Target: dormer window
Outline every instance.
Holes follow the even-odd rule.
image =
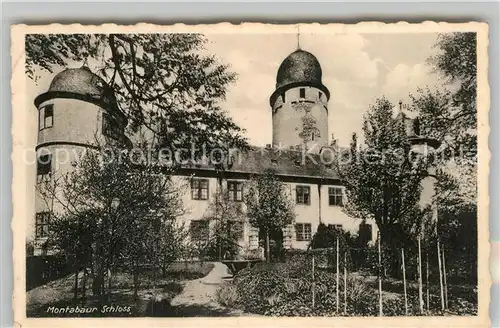
[[[300,88],[299,93],[300,100],[301,99],[305,99],[305,88]]]
[[[53,104],[50,104],[40,108],[39,113],[39,130],[42,130],[47,128],[51,128],[53,125],[53,119],[54,113],[53,108]]]

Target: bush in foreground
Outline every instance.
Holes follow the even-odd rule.
[[[265,315],[278,316],[379,316],[379,306],[378,291],[367,282],[366,278],[355,274],[349,275],[347,280],[346,313],[344,313],[344,278],[341,274],[339,281],[339,304],[337,313],[336,294],[336,274],[330,271],[316,270],[314,282],[314,307],[313,307],[311,263],[306,257],[293,259],[286,263],[263,263],[249,269],[244,269],[234,278],[233,282],[222,285],[217,294],[218,302],[225,306],[232,308],[241,308],[246,312]],[[465,300],[450,295],[450,309],[442,313],[440,309],[440,298],[432,294],[429,315],[472,315],[476,314],[477,305]],[[406,316],[403,294],[383,292],[383,308],[384,316]],[[419,315],[418,295],[414,292],[408,294],[408,315]]]

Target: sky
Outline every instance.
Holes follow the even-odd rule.
[[[375,34],[277,34],[223,34],[205,34],[208,40],[205,51],[218,57],[221,62],[230,65],[230,70],[237,74],[237,81],[229,87],[227,97],[222,106],[240,127],[246,130],[245,135],[252,145],[263,146],[272,142],[272,122],[269,98],[275,87],[276,74],[280,64],[288,55],[297,49],[298,39],[301,48],[314,54],[321,64],[323,73],[323,84],[330,90],[331,96],[329,103],[329,135],[334,135],[341,145],[348,145],[352,132],[360,134],[364,114],[377,97],[385,96],[396,105],[401,100],[406,103],[409,93],[416,91],[417,87],[434,86],[439,83],[439,79],[425,63],[426,59],[437,51],[433,46],[437,38],[437,33]],[[46,91],[54,74],[42,73],[39,82],[28,81],[29,102],[33,105],[33,99],[39,94]],[[78,62],[76,68],[82,65]]]

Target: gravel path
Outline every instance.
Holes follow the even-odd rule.
[[[240,311],[226,308],[217,303],[216,296],[216,292],[218,288],[226,279],[232,278],[226,266],[219,262],[215,262],[212,271],[206,276],[199,279],[186,282],[182,293],[176,296],[171,302],[171,306],[175,308],[178,315],[183,316],[240,316],[244,313]]]

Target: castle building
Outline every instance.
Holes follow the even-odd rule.
[[[319,158],[321,149],[328,147],[328,102],[330,95],[328,88],[322,82],[322,71],[320,63],[314,55],[306,51],[298,49],[285,58],[277,71],[276,88],[269,98],[272,115],[272,147],[252,147],[249,151],[240,153],[240,158],[231,163],[222,174],[210,164],[202,165],[198,164],[186,165],[177,171],[175,178],[190,181],[182,200],[189,213],[180,219],[188,223],[192,231],[192,238],[203,238],[210,235],[210,224],[204,218],[217,190],[228,190],[233,201],[242,203],[245,192],[245,181],[268,168],[274,168],[278,176],[288,187],[295,206],[296,220],[283,230],[284,248],[307,248],[320,223],[356,233],[361,226],[372,235],[369,239],[375,240],[377,227],[373,222],[347,216],[343,211],[345,201],[344,188],[334,169],[322,163]],[[127,119],[118,109],[113,91],[105,82],[86,67],[75,69],[66,69],[55,76],[47,92],[38,96],[35,101],[39,116],[39,126],[37,150],[43,149],[45,153],[40,152],[37,170],[37,183],[43,183],[56,171],[68,172],[73,169],[72,163],[84,149],[95,147],[96,141],[118,142],[131,147],[131,143],[125,134]],[[43,244],[47,237],[50,227],[50,214],[54,209],[37,195],[35,202],[35,216],[28,232],[28,242],[34,242],[34,255],[43,253]],[[258,231],[245,221],[238,243],[244,248],[255,249],[260,245]],[[68,150],[74,157],[62,164],[50,160],[60,149]],[[304,144],[312,152],[305,158],[303,152],[296,149]]]

